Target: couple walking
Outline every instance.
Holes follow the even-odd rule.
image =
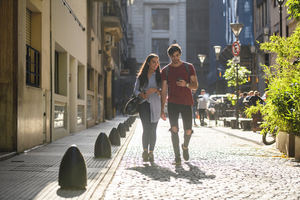
[[[180,59],[182,53],[181,48],[178,44],[173,44],[168,48],[167,53],[171,60],[171,62],[160,71],[159,58],[156,54],[150,54],[143,63],[137,76],[134,91],[135,95],[140,96],[143,100],[139,106],[139,113],[142,123],[143,129],[142,142],[144,151],[142,155],[144,162],[154,162],[154,157],[153,153],[156,141],[156,130],[159,118],[166,120],[166,115],[164,111],[164,107],[168,95],[168,101],[167,103],[170,126],[171,137],[175,156],[175,164],[180,166],[181,162],[179,136],[178,134],[179,130],[178,122],[179,114],[181,114],[183,123],[184,135],[184,141],[181,145],[183,153],[183,157],[186,161],[189,160],[189,154],[188,147],[192,132],[192,109],[193,103],[192,90],[196,90],[198,86],[197,78],[194,67],[192,64],[184,62]]]

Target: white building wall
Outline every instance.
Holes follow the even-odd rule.
[[[152,52],[152,37],[160,38],[160,36],[163,38],[168,36],[170,45],[175,39],[182,48],[183,52],[182,60],[186,60],[186,53],[185,55],[186,48],[186,0],[129,0],[128,6],[129,22],[131,24],[133,33],[133,42],[134,46],[131,50],[131,55],[136,58],[138,63],[142,63],[145,59],[148,54]],[[170,19],[169,17],[170,29],[167,36],[166,33],[157,33],[153,34],[151,30],[151,8],[170,8]]]

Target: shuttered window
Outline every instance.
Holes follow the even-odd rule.
[[[30,47],[31,45],[31,35],[32,19],[32,11],[31,11],[28,9],[26,9],[26,45],[27,43]]]

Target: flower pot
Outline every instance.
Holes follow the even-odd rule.
[[[286,132],[281,131],[277,134],[276,139],[276,146],[279,151],[285,154],[289,157],[294,157],[295,155],[295,135],[289,134]]]
[[[300,136],[295,136],[295,158],[296,160],[300,160]]]

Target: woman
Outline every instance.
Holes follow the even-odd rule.
[[[143,130],[142,140],[143,148],[143,152],[142,156],[144,162],[151,161],[149,162],[154,162],[154,158],[153,151],[155,146],[156,140],[156,130],[159,118],[160,118],[161,104],[160,98],[161,80],[159,61],[159,57],[155,54],[150,54],[146,59],[141,67],[137,77],[134,90],[134,94],[142,98],[143,100],[139,106],[139,115],[142,122]]]

